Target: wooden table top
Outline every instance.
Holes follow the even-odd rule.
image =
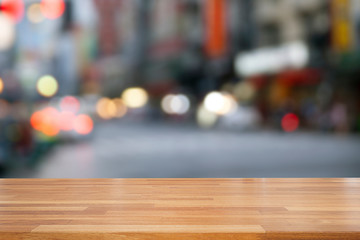
[[[208,239],[267,239],[325,239],[338,240],[343,239],[360,240],[360,178],[328,179],[0,179],[0,240],[25,239],[37,240],[56,239],[92,240],[101,239],[141,240]]]

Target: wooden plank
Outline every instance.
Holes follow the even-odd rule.
[[[310,239],[333,240],[337,239],[360,240],[360,178],[298,179],[259,179],[0,179],[0,240],[37,239],[47,240],[64,239],[127,239],[140,240],[165,239],[237,239],[260,240]]]

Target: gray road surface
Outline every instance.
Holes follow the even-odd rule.
[[[310,133],[298,133],[288,134],[277,132],[247,132],[216,130],[206,131],[190,126],[173,126],[162,124],[144,124],[111,122],[98,125],[93,137],[87,141],[81,141],[58,146],[48,153],[37,168],[18,171],[13,173],[9,177],[66,178],[145,177],[268,177],[360,177],[360,136],[340,136],[328,134]]]

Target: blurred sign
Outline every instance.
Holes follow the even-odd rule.
[[[288,43],[276,48],[261,48],[254,51],[239,54],[235,60],[235,69],[237,73],[241,76],[252,76],[261,74],[276,73],[280,72],[286,69],[300,69],[306,66],[309,60],[309,49],[304,43],[300,42],[294,42],[292,43]]]
[[[350,17],[350,0],[332,0],[332,20],[333,24],[332,35],[332,44],[334,49],[340,51],[344,51],[349,50],[352,46],[352,37]]]
[[[206,28],[205,33],[206,34],[205,39],[205,47],[207,54],[211,57],[218,57],[224,54],[226,50],[226,43],[227,39],[226,34],[226,0],[208,0],[204,1],[205,7],[205,24]]]
[[[106,56],[114,54],[117,50],[118,46],[118,23],[116,17],[120,10],[122,5],[122,1],[114,0],[108,0],[105,5],[103,0],[94,0],[100,17],[99,20],[99,38],[100,50],[102,54]]]

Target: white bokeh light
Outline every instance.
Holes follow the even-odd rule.
[[[215,113],[222,110],[223,106],[225,101],[223,95],[219,92],[210,92],[210,93],[206,95],[204,102],[204,107],[209,111]]]
[[[198,109],[196,115],[197,124],[201,127],[204,128],[209,128],[213,127],[216,123],[218,119],[218,115],[213,112],[209,111],[208,110],[204,105],[200,105]]]
[[[189,111],[190,105],[190,101],[188,97],[182,94],[175,95],[173,94],[169,94],[164,97],[161,102],[161,106],[164,112],[168,114],[177,114],[181,115],[186,113]]]
[[[233,97],[233,96],[228,93],[214,92],[210,92],[210,93],[206,95],[204,102],[204,107],[210,112],[215,113],[219,115],[224,115],[229,114],[236,110],[237,106],[237,103]]]
[[[15,38],[15,24],[14,22],[8,15],[0,13],[0,51],[4,50],[8,50],[13,45]]]

